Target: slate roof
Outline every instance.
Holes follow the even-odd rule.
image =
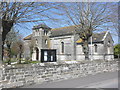
[[[31,34],[27,36],[22,40],[31,40],[32,34]]]
[[[59,28],[51,29],[51,33],[50,37],[55,37],[68,35],[72,35],[74,31],[75,27],[73,26],[69,26],[67,27],[63,27]],[[28,36],[23,39],[25,40],[30,40],[32,35],[33,34],[29,35]],[[35,27],[34,25],[33,30],[36,29],[40,28],[42,26],[40,25],[36,26]]]
[[[65,27],[59,28],[51,29],[51,33],[50,37],[55,37],[68,35],[72,35],[74,31],[75,27],[76,26],[67,26],[69,27]],[[93,37],[93,42],[98,42],[102,41],[103,37],[104,37],[106,32],[103,32],[99,33],[94,33],[92,39]],[[31,38],[32,34],[30,35],[28,35],[28,36],[23,39],[25,40],[31,40]],[[77,42],[76,40],[76,43],[80,43],[82,42],[82,40],[79,42],[80,38]]]
[[[102,40],[107,32],[105,30],[104,32],[98,33],[94,33],[92,37],[93,42],[95,42],[102,41]]]
[[[92,43],[93,42],[99,42],[103,41],[103,39],[105,35],[107,32],[105,30],[104,32],[98,33],[94,33],[92,37]],[[77,43],[81,43],[84,42],[80,39],[79,39],[75,42]],[[91,40],[91,39],[89,39],[89,44]]]
[[[49,37],[55,37],[68,35],[72,35],[74,32],[75,26],[67,26],[69,27],[65,27],[59,28],[51,29],[51,36]]]

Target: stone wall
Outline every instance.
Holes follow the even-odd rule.
[[[31,64],[27,65],[29,64],[20,65],[4,66],[2,69],[2,80],[0,82],[0,87],[3,88],[19,87],[21,86],[28,85],[36,83],[49,82],[63,80],[71,78],[81,77],[86,76],[89,74],[93,74],[105,72],[109,72],[118,70],[118,65],[116,61],[86,61],[82,62],[72,61],[68,61],[64,62],[57,62],[47,63]]]

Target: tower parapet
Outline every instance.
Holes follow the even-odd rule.
[[[33,32],[33,37],[32,35],[33,39],[33,40],[35,44],[35,46],[37,46],[41,49],[43,49],[48,48],[49,36],[51,29],[51,28],[44,24],[40,24],[40,25],[35,26],[32,28]]]

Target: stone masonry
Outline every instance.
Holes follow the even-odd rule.
[[[74,78],[86,76],[89,74],[93,74],[105,72],[110,72],[118,70],[118,66],[117,61],[90,61],[78,62],[76,61],[72,63],[68,63],[70,62],[68,61],[64,62],[60,62],[44,63],[32,64],[16,65],[6,66],[2,68],[2,75],[3,73],[2,80],[0,82],[0,88],[14,88],[26,85],[29,85],[37,83],[50,82],[56,81],[63,80],[71,78]]]

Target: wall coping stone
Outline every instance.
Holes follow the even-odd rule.
[[[107,63],[116,63],[114,62],[118,63],[119,62],[115,60],[113,61],[102,60],[98,61],[99,60],[92,61],[88,60],[90,61],[86,60],[88,61],[84,61],[82,62],[80,61],[76,63],[66,63],[62,61],[63,62],[54,62],[56,63],[52,62],[54,63],[50,62],[41,63],[31,64],[24,64],[10,65],[6,65],[2,66],[3,71],[5,69],[9,69],[7,70],[12,69],[16,69],[20,68],[18,69],[26,68],[30,68],[39,66],[42,67],[48,67],[57,66],[61,66],[65,65],[63,66],[67,65],[65,66],[69,65],[73,65],[71,64],[76,65],[74,64],[81,65],[94,64],[98,64],[99,66],[100,63],[104,63],[102,64]],[[1,69],[1,68],[0,67],[0,69]]]

